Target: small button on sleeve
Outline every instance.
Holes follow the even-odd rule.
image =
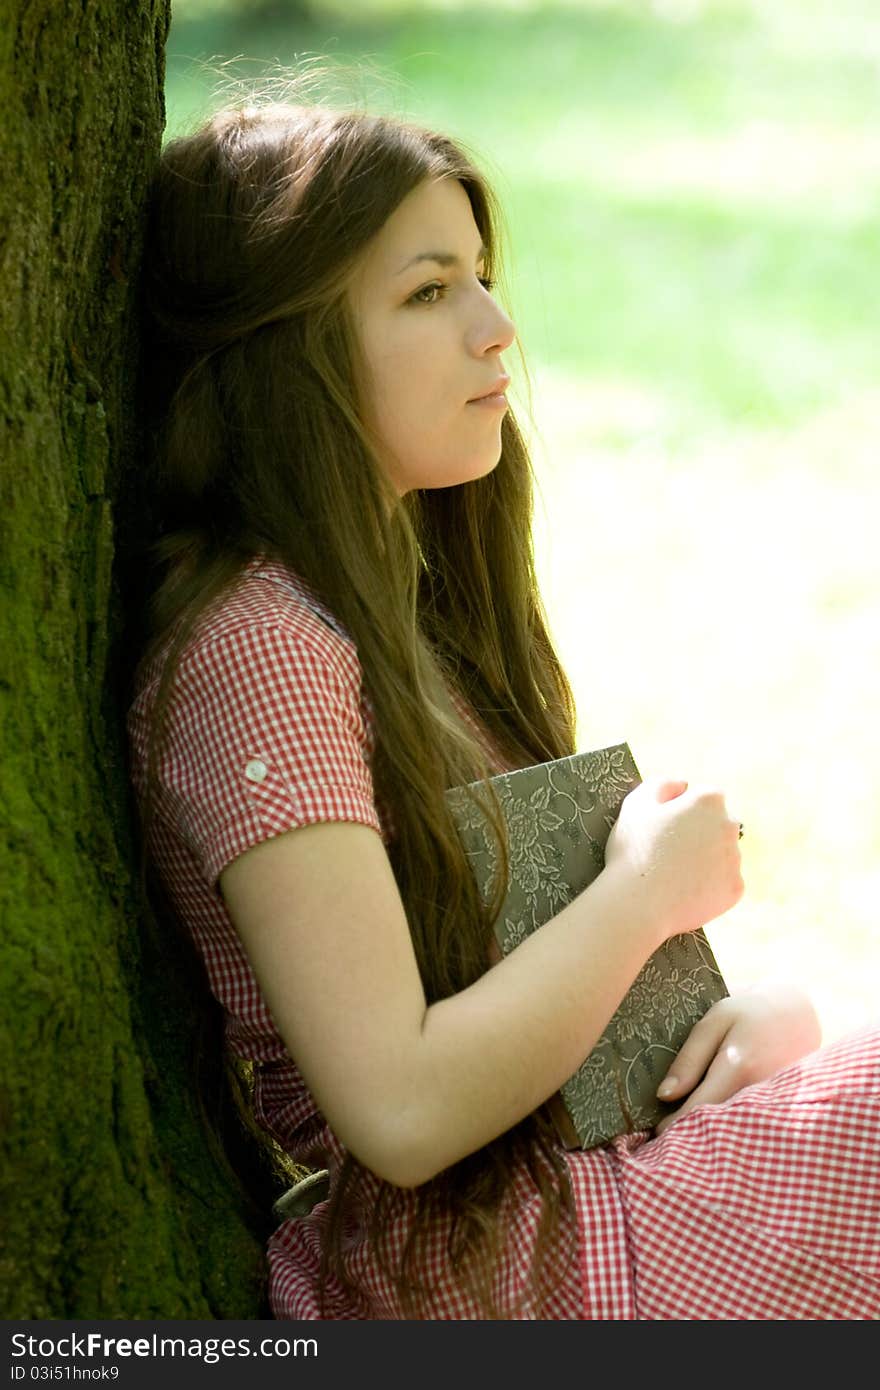
[[[328,630],[326,638],[305,637],[282,622],[260,622],[227,631],[191,651],[181,665],[170,712],[169,747],[163,773],[179,809],[179,826],[206,879],[213,885],[226,864],[256,843],[288,830],[316,822],[355,821],[383,831],[376,807],[361,700],[361,672],[350,644]]]

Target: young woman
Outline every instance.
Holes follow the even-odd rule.
[[[167,144],[157,176],[145,262],[154,337],[149,370],[165,375],[156,403],[160,569],[129,719],[133,772],[150,864],[199,951],[225,1016],[228,1048],[253,1064],[255,1120],[299,1164],[329,1170],[329,1190],[309,1213],[282,1221],[268,1244],[271,1310],[281,1318],[871,1318],[880,1315],[880,1038],[872,1031],[820,1052],[815,1013],[796,993],[762,989],[718,1003],[695,1028],[673,1067],[676,1122],[585,1153],[562,1150],[544,1105],[589,1052],[642,964],[663,939],[718,918],[742,896],[737,826],[717,789],[648,781],[625,800],[599,879],[500,963],[490,955],[491,926],[444,802],[445,789],[574,752],[574,699],[549,637],[532,564],[530,460],[505,395],[515,328],[495,297],[498,213],[486,181],[453,141],[398,120],[307,105],[266,104],[219,112],[194,134]]]

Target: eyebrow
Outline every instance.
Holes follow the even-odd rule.
[[[424,261],[430,261],[445,267],[460,266],[462,262],[457,255],[447,252],[435,250],[418,254],[400,268],[395,274],[399,275],[416,263]],[[478,263],[488,255],[488,248],[482,244],[477,254],[475,263]]]

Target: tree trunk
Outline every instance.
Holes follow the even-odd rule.
[[[0,296],[0,630],[3,763],[0,771],[2,948],[0,1009],[0,1309],[4,1318],[228,1318],[265,1316],[262,1229],[205,1146],[187,1067],[190,1025],[186,987],[178,982],[174,941],[143,932],[118,688],[121,609],[113,549],[137,523],[120,501],[139,457],[137,280],[145,190],[161,144],[167,0],[4,0],[0,31],[0,258],[3,292]]]

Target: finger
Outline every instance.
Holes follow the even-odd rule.
[[[728,1010],[723,1007],[725,1001],[721,1000],[711,1007],[692,1028],[685,1042],[670,1064],[665,1078],[658,1088],[657,1095],[662,1100],[670,1100],[690,1092],[698,1083],[710,1067],[732,1023]]]
[[[684,793],[688,787],[688,782],[684,780],[672,779],[660,780],[656,785],[655,795],[658,802],[665,802],[676,798]]]
[[[655,1128],[655,1133],[660,1134],[699,1106],[706,1104],[719,1104],[740,1089],[735,1066],[725,1054],[721,1052],[715,1060],[700,1085],[695,1088],[684,1103],[673,1113],[663,1118]]]

